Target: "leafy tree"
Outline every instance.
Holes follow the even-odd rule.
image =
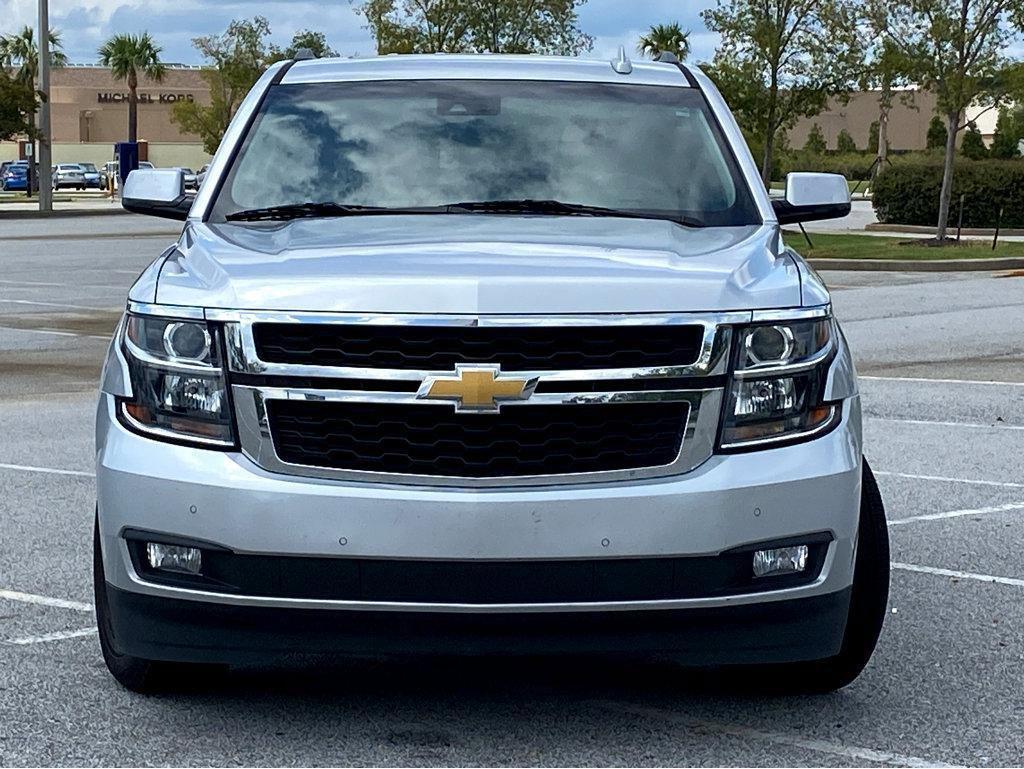
[[[1013,79],[1005,54],[1008,47],[1018,39],[1024,19],[1024,0],[869,0],[869,13],[875,30],[882,30],[907,63],[910,71],[921,86],[936,94],[939,111],[946,125],[945,156],[936,235],[936,241],[943,244],[948,226],[957,138],[966,125],[963,120],[966,109],[974,103],[982,103],[993,109],[1006,98]]]
[[[363,15],[376,42],[378,54],[445,52],[538,53],[574,55],[591,49],[593,40],[578,28],[578,9],[587,0],[367,0],[356,8]]]
[[[855,141],[847,129],[843,128],[839,133],[837,137],[837,151],[840,153],[854,153],[859,151]]]
[[[656,60],[662,52],[668,52],[673,54],[682,62],[688,57],[690,50],[689,38],[691,33],[689,30],[684,31],[677,21],[669,24],[652,25],[648,32],[640,37],[637,46],[637,52]]]
[[[899,49],[888,39],[885,29],[871,29],[872,36],[865,68],[859,84],[863,90],[878,90],[878,108],[877,135],[874,141],[869,141],[869,151],[876,156],[875,175],[883,170],[887,161],[889,149],[888,132],[890,114],[898,88],[912,84],[909,62]],[[906,105],[912,98],[912,91],[904,90],[898,98]]]
[[[982,135],[974,122],[970,122],[967,126],[961,146],[961,153],[967,158],[973,160],[980,160],[988,157],[988,150],[984,143]]]
[[[927,129],[926,146],[928,150],[944,149],[947,142],[947,130],[941,118],[936,114],[930,121]]]
[[[815,154],[824,154],[827,149],[827,143],[821,128],[818,123],[814,123],[811,128],[804,146],[805,151]]]
[[[1015,158],[1021,156],[1020,143],[1024,136],[1024,108],[1001,108],[989,152],[991,158],[1006,159]]]
[[[288,47],[283,50],[275,46],[270,46],[267,58],[268,63],[294,58],[300,49],[309,49],[316,58],[327,58],[339,56],[337,51],[330,47],[327,41],[325,33],[308,29],[299,31],[294,34]]]
[[[98,51],[100,63],[104,66],[109,67],[115,80],[125,81],[129,90],[128,111],[128,142],[137,142],[138,126],[137,110],[138,106],[138,82],[140,73],[156,82],[162,81],[167,68],[160,60],[161,47],[156,45],[147,31],[139,35],[117,34],[108,39]]]
[[[37,133],[35,126],[35,117],[37,102],[41,95],[36,90],[39,68],[39,50],[33,27],[25,26],[19,33],[0,37],[0,70],[13,69],[13,81],[30,92],[29,110],[24,114],[24,125],[32,130],[24,131],[34,143]],[[67,58],[63,51],[59,32],[51,29],[48,35],[51,67],[63,67],[67,62]],[[25,106],[24,93],[19,96],[13,93],[12,97],[15,101],[0,108],[4,110],[20,111],[19,105]]]
[[[4,68],[0,67],[0,141],[5,141],[21,136],[35,137],[35,129],[31,119],[37,106],[36,94],[30,85],[20,82],[7,74]]]
[[[186,132],[200,135],[207,153],[215,152],[241,101],[258,79],[268,64],[274,60],[275,51],[267,42],[270,32],[269,22],[263,17],[257,16],[252,19],[233,20],[223,34],[195,38],[192,42],[208,64],[201,74],[210,87],[210,105],[204,105],[197,102],[179,101],[173,106],[171,120]]]
[[[779,135],[792,127],[799,118],[815,116],[825,108],[830,97],[847,98],[862,61],[865,42],[862,38],[858,3],[853,0],[717,0],[717,7],[701,12],[708,30],[720,34],[721,41],[710,69],[717,78],[716,82],[746,129],[763,137],[762,179],[767,184],[771,179],[774,148]]]

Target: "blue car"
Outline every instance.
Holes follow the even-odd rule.
[[[4,191],[26,191],[28,188],[28,166],[27,162],[21,161],[12,164],[7,167],[0,178],[0,185]],[[33,190],[38,190],[38,175],[36,174],[33,179]]]

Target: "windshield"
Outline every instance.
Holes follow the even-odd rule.
[[[714,225],[746,225],[760,222],[754,202],[700,92],[692,88],[591,83],[439,80],[280,85],[271,88],[212,209],[214,221],[245,210],[319,202],[353,206],[427,209],[468,202],[511,201],[552,201]]]
[[[84,163],[80,164],[82,169],[88,172],[96,172],[96,166],[91,163]]]

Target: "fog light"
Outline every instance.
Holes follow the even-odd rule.
[[[809,553],[807,545],[794,546],[769,549],[755,551],[753,557],[753,573],[755,577],[763,577],[777,574],[798,573],[805,570]]]
[[[201,569],[201,552],[198,548],[149,542],[146,546],[149,566],[154,569],[190,574],[199,574]]]

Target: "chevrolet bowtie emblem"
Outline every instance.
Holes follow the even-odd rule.
[[[502,402],[530,399],[537,384],[537,379],[518,378],[513,376],[503,377],[498,366],[484,366],[456,365],[455,376],[432,376],[424,380],[417,394],[417,398],[452,401],[457,411],[487,413],[499,412]]]

